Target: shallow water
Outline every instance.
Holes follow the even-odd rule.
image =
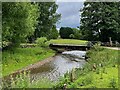
[[[39,80],[42,77],[43,78],[44,77],[44,78],[47,78],[50,79],[51,81],[57,81],[59,79],[60,76],[63,76],[65,73],[71,71],[73,68],[79,68],[82,67],[85,64],[85,60],[84,59],[81,59],[77,57],[73,57],[73,56],[71,57],[71,55],[69,55],[68,54],[66,55],[66,54],[64,54],[62,55],[62,54],[57,55],[53,58],[53,60],[50,61],[51,61],[37,68],[36,68],[31,71],[31,77],[33,81],[35,80],[36,81],[36,80]],[[85,54],[86,53],[81,51],[81,53],[80,52],[78,54],[77,51],[75,52],[74,53],[72,52],[72,54],[77,54],[78,55],[79,54],[79,56],[82,56],[83,55],[83,53]],[[76,61],[76,58],[78,61]],[[82,55],[80,55],[80,54],[82,54]],[[70,53],[70,52],[69,52]]]

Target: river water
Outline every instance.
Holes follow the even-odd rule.
[[[43,64],[45,65],[39,66],[40,67],[33,69],[35,70],[32,70],[30,75],[31,75],[32,80],[34,81],[38,80],[42,78],[47,78],[51,80],[52,81],[56,81],[60,78],[59,77],[63,76],[66,72],[70,72],[73,68],[79,68],[83,67],[83,66],[85,63],[84,57],[86,53],[85,51],[67,51],[65,52],[64,52],[61,54],[56,55],[50,62]]]

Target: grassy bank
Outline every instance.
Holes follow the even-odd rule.
[[[87,54],[89,58],[88,61],[84,67],[85,68],[76,69],[72,72],[68,74],[65,75],[57,85],[58,86],[54,86],[57,87],[62,88],[63,86],[63,84],[67,84],[67,88],[118,88],[118,64],[117,66],[118,62],[118,52],[120,52],[120,51],[107,49],[99,47],[95,47],[95,48],[89,51],[88,52]]]
[[[15,71],[19,69],[21,69],[31,64],[33,64],[39,61],[44,60],[44,59],[54,55],[55,53],[55,52],[47,48],[48,49],[37,47],[34,47],[30,48],[17,48],[13,50],[9,50],[5,51],[2,52],[2,76],[5,76],[9,74],[14,72]]]
[[[60,44],[72,44],[79,45],[80,44],[84,45],[88,42],[84,40],[69,39],[53,39],[49,41],[49,43]]]

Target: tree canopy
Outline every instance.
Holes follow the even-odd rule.
[[[84,6],[82,10],[81,11],[81,17],[80,28],[82,31],[83,38],[89,40],[99,40],[104,42],[109,41],[109,37],[111,37],[113,41],[117,40],[118,34],[120,32],[119,25],[120,18],[119,17],[119,3],[117,2],[84,2]]]
[[[34,4],[32,4],[28,2],[3,2],[2,5],[2,28],[3,26],[2,31],[2,37],[3,41],[13,42],[11,43],[16,44],[17,44],[25,40],[26,38],[27,37],[33,34],[35,30],[35,25],[37,24],[37,20],[36,20],[38,17],[38,6]]]
[[[60,19],[61,15],[57,13],[56,12],[56,11],[58,7],[58,5],[54,2],[39,2],[38,4],[39,8],[39,12],[38,25],[36,31],[35,29],[35,34],[34,34],[36,39],[36,37],[47,37],[49,40],[49,35],[51,31],[51,29],[55,28],[56,24],[56,22]]]
[[[71,34],[74,34],[73,29],[69,27],[61,27],[59,33],[61,38],[65,39],[69,39]]]
[[[16,45],[23,42],[27,42],[27,40],[33,41],[31,40],[35,39],[34,40],[40,37],[47,37],[49,39],[56,38],[58,37],[58,33],[56,29],[56,24],[58,20],[59,20],[61,15],[57,13],[56,12],[56,11],[58,7],[56,3],[54,2],[38,2],[34,3],[28,2],[3,2],[2,5],[2,28],[3,26],[2,37],[3,41],[10,42],[14,45]],[[50,36],[51,35],[53,36]]]

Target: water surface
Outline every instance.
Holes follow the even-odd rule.
[[[85,60],[81,58],[81,59],[78,57],[73,57],[72,55],[72,58],[69,51],[68,53],[70,54],[65,55],[67,54],[61,54],[57,55],[49,62],[41,66],[39,66],[39,67],[32,70],[31,73],[32,80],[38,80],[42,77],[47,78],[53,81],[57,81],[59,78],[59,77],[64,75],[65,73],[70,71],[74,68],[78,68],[82,67],[85,63]],[[77,51],[70,53],[74,55],[76,54],[77,56],[81,56],[81,57],[85,54],[84,50],[83,52],[81,51],[77,53]],[[66,51],[65,53],[67,53]],[[76,60],[77,58],[77,62]]]

